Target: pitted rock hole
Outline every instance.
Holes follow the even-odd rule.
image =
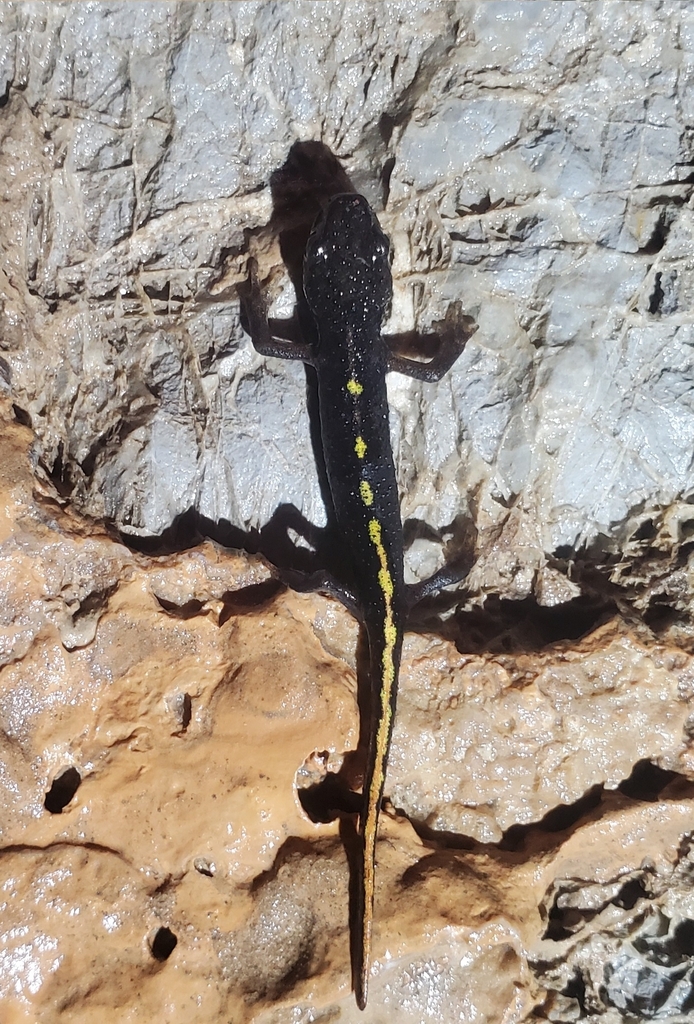
[[[329,751],[314,751],[306,760],[296,773],[295,782],[298,797],[305,814],[313,823],[328,823],[338,817],[340,813],[359,813],[362,797],[350,789],[345,779],[335,769],[340,766],[334,763]]]
[[[54,780],[45,797],[44,804],[46,810],[53,814],[61,813],[70,802],[75,794],[82,780],[79,771],[73,766],[62,771]]]
[[[198,873],[208,877],[213,877],[216,873],[216,867],[215,863],[207,858],[201,857],[197,857],[194,859],[193,866]]]
[[[150,947],[152,955],[156,960],[161,962],[165,961],[169,958],[176,946],[178,941],[177,937],[167,926],[162,926],[155,933],[151,941]]]
[[[188,728],[192,719],[192,698],[186,691],[177,696],[175,709],[179,724],[179,732],[185,732]]]

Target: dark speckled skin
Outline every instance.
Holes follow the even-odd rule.
[[[386,387],[388,352],[381,335],[381,325],[390,308],[392,285],[388,257],[389,244],[366,200],[357,194],[334,197],[312,234],[305,255],[304,292],[317,324],[318,343],[312,359],[317,373],[322,445],[328,478],[341,537],[351,555],[356,594],[367,629],[383,623],[382,592],[376,579],[381,566],[369,536],[368,524],[375,516],[382,525],[382,536],[399,606],[404,610],[403,548],[399,498],[391,445]],[[372,506],[366,506],[360,494],[360,482],[368,481],[374,494]],[[366,452],[360,459],[354,447],[359,436],[365,441]],[[350,393],[347,386],[350,379],[363,387],[361,394]]]
[[[353,586],[369,641],[372,723],[361,823],[363,851],[354,945],[355,987],[359,1007],[366,1005],[373,911],[376,831],[392,731],[406,607],[401,514],[390,437],[386,382],[388,356],[380,328],[390,306],[392,290],[387,241],[364,197],[347,194],[333,199],[309,240],[305,258],[304,293],[316,320],[318,340],[313,362],[317,372],[322,441],[326,468],[341,538],[351,556]],[[373,542],[374,523],[379,523],[380,543]],[[364,482],[369,488],[364,501]]]
[[[298,359],[311,363],[316,369],[323,453],[341,541],[351,570],[348,595],[343,580],[332,588],[360,617],[368,634],[372,704],[370,743],[360,825],[362,844],[361,873],[353,932],[353,973],[358,1006],[365,1008],[370,964],[373,911],[376,836],[393,725],[404,624],[412,599],[404,583],[402,526],[398,490],[390,439],[385,373],[391,368],[425,380],[438,380],[459,355],[468,336],[459,339],[453,331],[443,337],[438,357],[426,364],[391,354],[380,332],[391,303],[392,285],[388,256],[389,244],[366,200],[356,193],[334,195],[315,224],[307,245],[304,261],[304,294],[316,325],[313,344],[281,340],[271,335],[253,264],[246,313],[254,345],[264,355]],[[444,573],[420,587],[418,596],[458,578]]]

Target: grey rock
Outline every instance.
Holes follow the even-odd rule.
[[[321,138],[341,158],[355,185],[378,204],[381,170],[392,167],[382,224],[393,241],[395,290],[391,330],[426,328],[457,298],[479,328],[451,373],[438,387],[392,379],[393,421],[405,515],[420,518],[436,533],[472,515],[479,530],[478,584],[511,597],[526,595],[551,554],[597,544],[614,550],[636,516],[686,498],[693,489],[691,360],[692,222],[689,200],[692,11],[680,3],[520,3],[511,22],[504,4],[413,2],[373,6],[322,5],[296,3],[4,4],[0,26],[0,95],[7,93],[1,174],[6,199],[2,334],[15,402],[29,413],[37,438],[37,456],[49,473],[60,474],[77,507],[132,534],[157,535],[189,508],[243,531],[262,527],[286,501],[319,525],[325,516],[310,448],[302,368],[257,359],[241,329],[235,285],[244,277],[248,232],[260,235],[272,213],[269,180],[297,139]],[[496,565],[493,547],[512,529],[509,504],[526,523],[527,542],[517,554],[513,586]],[[276,248],[263,253],[263,269],[286,312],[292,297]],[[437,556],[414,553],[409,568],[422,575]]]

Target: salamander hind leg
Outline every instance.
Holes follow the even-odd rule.
[[[363,621],[362,613],[356,597],[348,587],[337,580],[327,571],[319,570],[315,572],[305,573],[299,570],[289,569],[284,569],[272,566],[272,576],[291,589],[299,593],[307,593],[320,592],[338,599],[345,607],[359,622]]]
[[[406,585],[406,594],[408,611],[415,607],[421,601],[446,587],[459,583],[466,578],[474,563],[474,556],[466,556],[465,558],[446,564],[426,579],[417,583]]]

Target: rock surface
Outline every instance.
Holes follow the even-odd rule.
[[[6,401],[0,476],[3,584],[3,666],[0,677],[3,795],[0,870],[0,1003],[11,1020],[96,1021],[113,1012],[142,1020],[287,1022],[306,1019],[522,1021],[543,1014],[553,1020],[629,1019],[637,1007],[658,1007],[652,1019],[673,1020],[690,1005],[694,970],[691,826],[694,803],[691,725],[693,706],[691,657],[680,649],[639,640],[615,618],[577,644],[557,643],[531,655],[464,655],[439,636],[411,635],[405,645],[399,712],[387,789],[397,816],[385,816],[380,835],[374,978],[365,1018],[355,1008],[349,987],[347,856],[355,841],[350,817],[337,826],[324,780],[337,771],[359,784],[352,753],[358,742],[355,623],[340,606],[326,598],[279,592],[259,561],[208,544],[168,556],[138,555],[32,487],[28,428],[14,423]],[[313,822],[304,810],[318,807],[332,820]]]
[[[322,503],[308,436],[302,367],[258,359],[240,328],[235,284],[244,277],[249,233],[260,238],[273,210],[268,183],[297,139],[321,138],[379,210],[393,245],[395,285],[391,330],[425,328],[459,298],[479,328],[446,381],[436,388],[393,376],[391,389],[405,513],[440,531],[472,513],[480,532],[480,567],[486,586],[516,599],[533,591],[549,556],[596,542],[611,548],[641,510],[665,507],[693,489],[692,331],[691,74],[694,13],[683,3],[520,3],[510,20],[505,4],[412,1],[386,5],[324,4],[317,20],[311,4],[4,4],[0,30],[5,106],[0,174],[4,196],[5,301],[4,346],[14,394],[35,428],[41,461],[64,484],[77,508],[135,534],[158,535],[188,509],[246,532],[264,526],[280,502],[292,502],[314,523],[323,520]],[[264,241],[258,255],[284,310],[292,292],[276,244]]]
[[[694,12],[678,2],[395,3],[10,3],[0,9],[0,260],[0,1019],[14,1021],[223,1023],[584,1021],[682,1023],[694,1014],[694,702],[693,623],[692,157]],[[283,238],[306,229],[307,211],[287,184],[295,144],[320,139],[376,209],[393,246],[394,302],[387,331],[427,330],[457,299],[478,327],[451,373],[436,387],[392,375],[389,385],[411,572],[424,577],[442,555],[478,539],[467,587],[421,610],[405,643],[398,714],[379,844],[374,968],[367,1013],[357,1012],[350,989],[347,906],[355,833],[350,798],[363,772],[364,654],[354,620],[330,599],[282,591],[260,556],[272,554],[278,507],[293,504],[309,526],[325,522],[302,367],[258,358],[240,324],[237,288],[254,253],[278,316],[294,306]],[[300,170],[317,150],[299,147]]]

